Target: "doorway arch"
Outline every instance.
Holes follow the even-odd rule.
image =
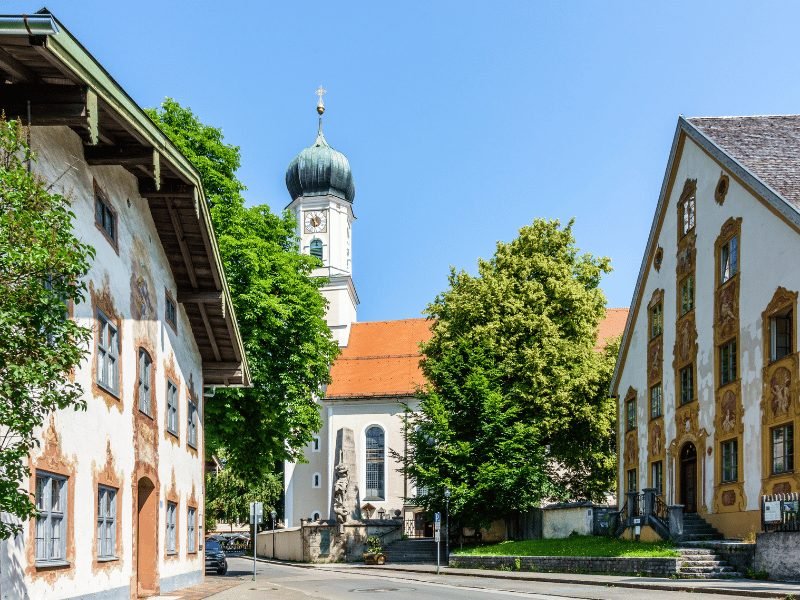
[[[137,596],[141,598],[158,594],[158,575],[157,571],[158,551],[158,500],[155,485],[148,477],[143,477],[138,480],[137,487],[137,508],[135,528],[136,544],[136,568]]]
[[[696,446],[690,440],[682,446],[680,453],[680,503],[684,505],[684,513],[697,513],[697,453]]]

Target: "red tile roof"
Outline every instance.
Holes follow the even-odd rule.
[[[426,319],[405,319],[405,320],[353,323],[347,347],[343,348],[331,370],[331,384],[327,387],[325,398],[332,399],[378,397],[411,397],[425,381],[421,370],[419,345],[431,338],[431,322]],[[607,309],[606,318],[600,323],[598,333],[598,349],[603,347],[610,338],[621,335],[627,319],[628,308]]]

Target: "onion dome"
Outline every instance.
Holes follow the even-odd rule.
[[[355,195],[355,188],[349,163],[345,155],[332,148],[327,142],[320,128],[316,140],[313,145],[302,150],[291,162],[286,173],[286,185],[293,200],[301,196],[333,195],[352,203]]]

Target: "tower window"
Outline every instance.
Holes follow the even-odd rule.
[[[311,240],[310,247],[310,255],[315,257],[323,261],[323,244],[321,240],[316,238]]]

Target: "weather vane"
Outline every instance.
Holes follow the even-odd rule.
[[[325,107],[323,97],[328,91],[323,88],[321,84],[317,90],[316,89],[316,94],[319,98],[317,105],[317,111],[320,116],[325,112]]]

